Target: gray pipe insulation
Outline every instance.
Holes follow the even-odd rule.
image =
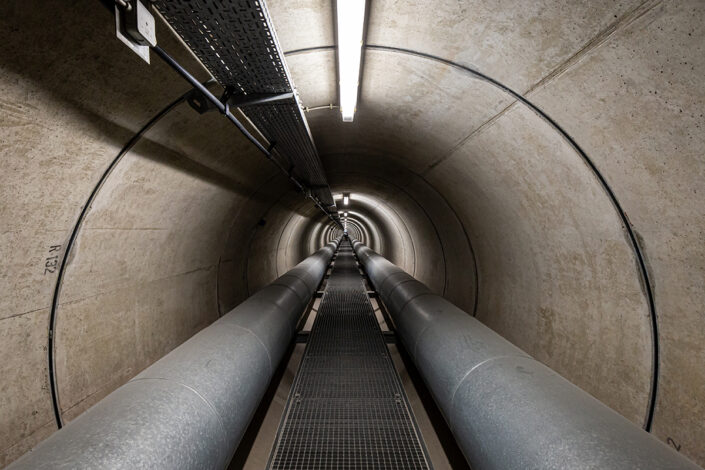
[[[354,240],[353,245],[357,257],[390,313],[398,336],[417,367],[472,468],[476,470],[499,469],[700,469],[700,467],[516,347],[471,316],[440,296],[432,293],[426,286],[360,242]]]
[[[8,469],[223,469],[229,463],[272,377],[294,336],[297,323],[322,279],[340,240],[328,244],[129,381],[11,465]]]

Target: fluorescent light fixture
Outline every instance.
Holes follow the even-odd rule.
[[[344,216],[347,217],[348,216],[348,212],[344,212]]]
[[[344,194],[343,199],[343,203],[344,205],[348,205],[349,201],[349,196],[348,194]]]
[[[352,122],[356,107],[358,92],[358,81],[360,73],[361,57],[366,0],[337,0],[337,23],[339,72],[340,96],[340,108],[344,122]]]

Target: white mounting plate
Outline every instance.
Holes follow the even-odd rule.
[[[146,62],[150,64],[149,46],[143,46],[132,41],[127,35],[122,32],[125,30],[121,11],[116,4],[115,9],[116,35],[119,40],[125,44]]]

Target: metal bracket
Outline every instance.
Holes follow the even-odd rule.
[[[188,95],[186,98],[187,103],[196,111],[200,114],[202,114],[213,111],[217,109],[215,105],[199,90],[194,88]]]
[[[384,338],[386,343],[389,344],[397,344],[395,332],[391,331],[382,331],[383,338]]]
[[[288,92],[286,93],[275,93],[271,94],[267,93],[253,93],[245,95],[241,94],[241,95],[228,96],[228,102],[231,106],[238,107],[242,107],[276,102],[295,98],[293,92]]]
[[[296,343],[303,344],[307,343],[310,336],[310,332],[308,331],[301,331],[299,332],[298,332],[295,339]]]
[[[116,37],[142,58],[145,62],[150,63],[150,46],[156,46],[155,20],[148,8],[140,0],[124,1],[115,4]],[[124,7],[120,7],[120,3],[124,4]]]
[[[235,89],[234,88],[230,86],[226,86],[221,96],[220,100],[222,104],[227,106],[230,103],[228,103],[231,98],[235,93]]]

